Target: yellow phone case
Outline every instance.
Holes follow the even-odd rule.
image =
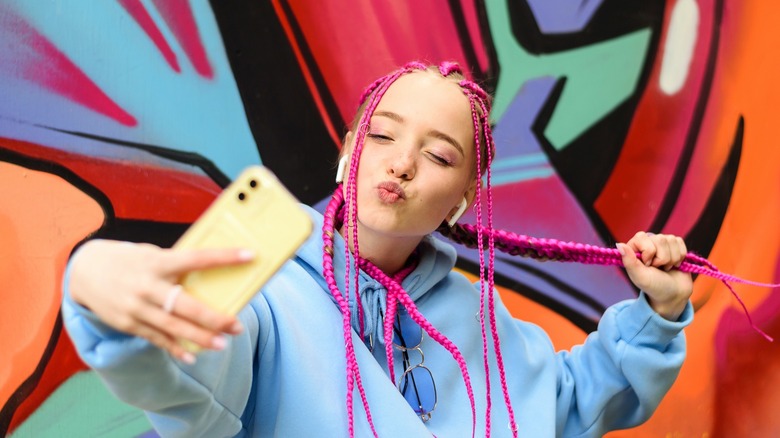
[[[274,273],[289,259],[312,232],[313,222],[296,199],[269,170],[261,166],[251,166],[242,172],[217,198],[201,216],[181,237],[173,247],[177,249],[194,248],[249,248],[256,254],[253,260],[245,264],[190,272],[180,280],[186,292],[216,310],[225,314],[234,315],[240,311]]]

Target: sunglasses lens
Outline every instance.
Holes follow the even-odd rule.
[[[413,349],[420,345],[422,341],[422,328],[411,320],[409,316],[404,313],[404,315],[396,320],[396,324],[394,326],[394,335],[393,342],[396,346],[408,349]]]
[[[432,375],[429,369],[422,365],[418,365],[409,369],[403,374],[399,388],[404,397],[418,415],[426,415],[433,411],[436,405],[437,399],[435,386]]]

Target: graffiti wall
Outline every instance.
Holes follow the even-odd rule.
[[[684,235],[690,249],[709,258],[724,271],[757,281],[780,283],[780,150],[775,107],[780,98],[779,4],[733,0],[424,0],[420,1],[192,0],[0,0],[0,284],[0,436],[156,436],[142,413],[115,400],[75,354],[59,317],[60,281],[70,252],[86,239],[102,237],[169,245],[246,164],[265,163],[304,202],[316,206],[332,191],[336,154],[362,88],[376,77],[411,59],[459,61],[494,94],[496,226],[519,233],[609,246],[642,230]],[[690,353],[679,379],[653,418],[641,427],[610,436],[776,436],[779,432],[780,348],[755,334],[734,297],[719,282],[699,276],[694,283],[695,322],[687,331]],[[504,299],[517,317],[543,325],[560,350],[582,341],[608,305],[637,294],[620,269],[497,257],[496,279]],[[780,291],[737,286],[755,323],[769,334],[780,338]],[[476,254],[462,249],[458,268],[468,275],[479,275]]]

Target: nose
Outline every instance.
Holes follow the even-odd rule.
[[[403,152],[391,160],[387,172],[397,178],[408,180],[414,178],[415,174],[415,162],[411,152]]]

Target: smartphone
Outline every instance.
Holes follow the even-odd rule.
[[[225,189],[196,221],[187,230],[172,247],[176,249],[211,248],[244,248],[252,250],[255,255],[253,260],[244,264],[188,272],[180,281],[186,292],[218,312],[231,315],[238,313],[281,266],[292,256],[312,232],[313,222],[294,196],[285,188],[272,172],[263,166],[255,165],[247,168]],[[196,345],[184,341],[184,347],[191,351],[197,351]]]

